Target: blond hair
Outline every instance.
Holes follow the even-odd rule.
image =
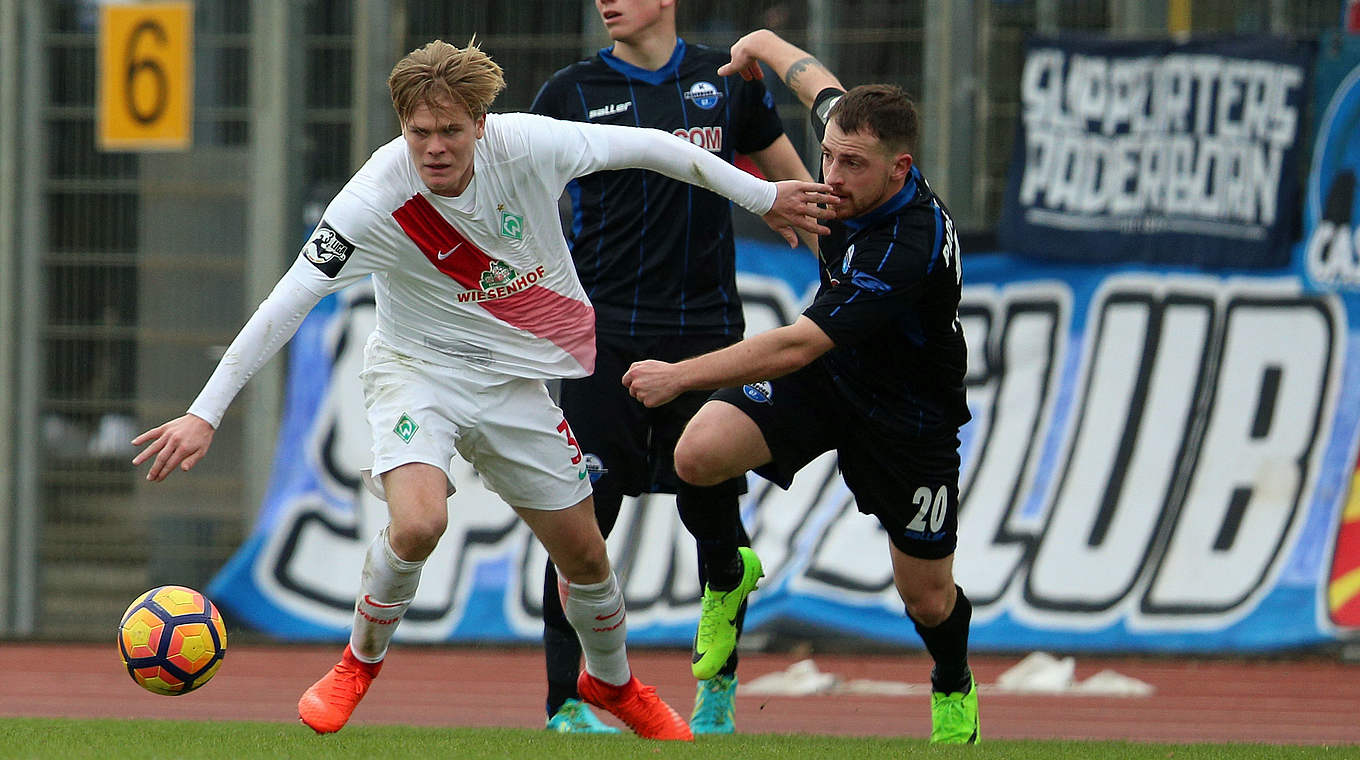
[[[422,103],[435,112],[452,103],[464,106],[473,119],[484,116],[495,98],[505,87],[502,68],[478,47],[474,36],[463,49],[440,40],[435,40],[409,53],[394,66],[388,79],[388,85],[394,108],[403,125]]]

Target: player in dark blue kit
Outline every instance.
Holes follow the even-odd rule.
[[[568,188],[574,210],[569,239],[576,268],[597,316],[597,365],[592,377],[563,382],[559,401],[593,470],[595,511],[603,533],[609,535],[625,495],[675,493],[682,520],[699,545],[701,582],[723,591],[755,583],[738,557],[750,541],[739,519],[738,499],[745,490],[745,475],[701,487],[685,484],[675,476],[671,452],[685,425],[709,394],[687,393],[668,406],[650,411],[631,398],[619,381],[631,362],[651,358],[674,361],[730,345],[742,338],[744,323],[735,277],[735,257],[730,203],[723,197],[647,171],[613,171],[578,178]],[[560,119],[659,128],[703,147],[731,162],[738,153],[748,156],[769,179],[811,179],[784,131],[763,83],[716,74],[728,60],[726,53],[687,43],[675,35],[675,0],[596,0],[596,7],[614,45],[557,73],[541,88],[530,110]],[[568,732],[608,732],[575,693],[581,646],[561,610],[555,569],[549,561],[544,590],[544,636],[548,683],[548,728]],[[737,654],[733,651],[701,673],[691,725],[694,733],[725,733],[733,731]],[[745,607],[735,614],[739,630]]]
[[[812,122],[822,142],[822,174],[838,200],[829,235],[821,237],[821,284],[815,299],[795,323],[754,336],[724,349],[676,363],[645,361],[634,364],[623,377],[633,396],[649,407],[665,404],[682,392],[721,388],[693,419],[676,446],[675,465],[682,480],[699,485],[727,480],[751,470],[786,488],[797,471],[824,451],[837,450],[842,474],[861,512],[876,516],[888,534],[895,585],[935,665],[932,675],[932,742],[976,743],[979,731],[977,689],[966,659],[971,605],[951,574],[958,527],[959,427],[970,419],[965,397],[966,346],[957,312],[961,289],[960,251],[951,217],[913,162],[919,130],[914,105],[895,85],[867,85],[845,92],[835,77],[810,56],[765,29],[740,39],[722,71],[759,79],[763,61],[812,109]],[[734,639],[725,615],[746,599],[739,589],[702,617],[695,642],[696,656],[721,658]]]

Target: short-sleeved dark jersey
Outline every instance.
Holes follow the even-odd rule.
[[[813,304],[803,312],[836,343],[821,359],[855,417],[873,420],[900,435],[928,437],[951,432],[970,419],[964,388],[967,349],[958,316],[961,287],[960,250],[952,219],[944,204],[935,196],[917,167],[913,166],[902,190],[867,215],[828,223],[830,234],[819,240],[822,258],[821,284]],[[819,94],[812,112],[813,126],[820,140],[824,134],[827,110],[842,91],[830,89]]]
[[[568,187],[574,210],[569,239],[578,273],[596,311],[598,332],[629,335],[710,334],[740,336],[744,327],[735,281],[735,261],[730,201],[716,194],[645,170],[599,172],[573,181]],[[608,50],[558,71],[540,90],[530,110],[560,119],[659,128],[688,140],[731,162],[736,152],[749,153],[768,148],[784,131],[763,83],[716,75],[717,68],[728,61],[728,55],[679,40],[669,63],[653,72],[618,59]]]

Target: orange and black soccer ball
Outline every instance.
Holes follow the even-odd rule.
[[[227,648],[225,624],[217,608],[202,593],[183,586],[168,585],[155,588],[139,596],[124,613],[118,632],[118,644],[122,660],[131,678],[143,688],[160,695],[177,696],[193,691],[209,681],[219,669]]]

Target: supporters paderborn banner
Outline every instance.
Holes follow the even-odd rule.
[[[956,574],[975,604],[971,644],[977,651],[1054,648],[1071,651],[1268,652],[1335,641],[1347,631],[1327,614],[1332,559],[1356,461],[1360,411],[1360,296],[1354,290],[1313,287],[1299,263],[1270,271],[1226,270],[1210,274],[1194,267],[1078,266],[998,253],[965,252],[961,316],[969,346],[967,385],[974,419],[963,430],[962,508]],[[364,339],[375,323],[371,290],[358,286],[325,300],[292,341],[286,407],[272,484],[253,534],[206,590],[236,621],[282,639],[343,640],[349,629],[365,549],[387,520],[386,509],[359,484],[357,472],[371,457],[358,376]],[[813,639],[823,634],[913,648],[921,646],[893,587],[885,535],[875,519],[859,514],[830,453],[809,464],[786,492],[752,476],[742,511],[767,574],[748,611],[747,634]],[[512,512],[459,460],[447,532],[424,568],[419,593],[396,634],[400,642],[538,642],[544,552]],[[608,546],[628,598],[630,642],[685,647],[692,637],[698,611],[694,544],[676,516],[673,496],[628,499]],[[815,272],[807,253],[742,243],[738,263],[750,334],[793,322],[815,290]]]
[[[1304,139],[1313,43],[1254,37],[1184,42],[1035,38],[1027,43],[1020,85],[1020,114],[999,233],[1003,249],[1051,259],[1088,262],[1134,262],[1239,267],[1283,266],[1288,263],[1290,242],[1296,231],[1300,169],[1299,148]]]

